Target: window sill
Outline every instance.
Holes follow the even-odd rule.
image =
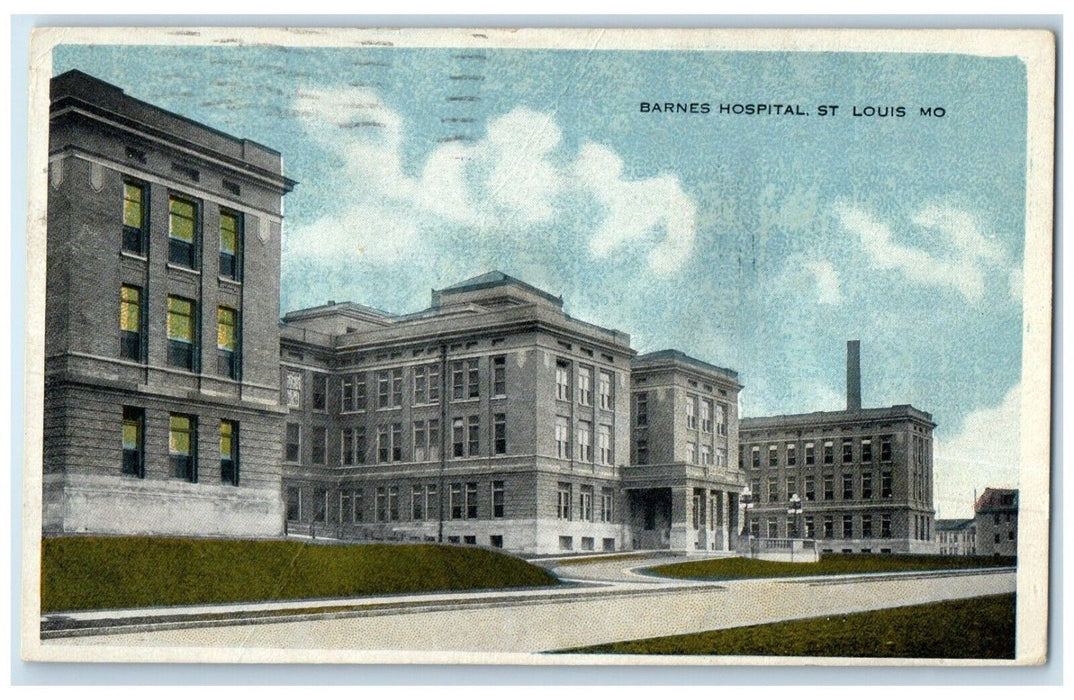
[[[182,272],[199,276],[202,274],[200,270],[198,270],[169,262],[165,266],[167,270],[170,270]]]
[[[221,276],[218,276],[219,283],[224,284],[240,287],[242,286],[242,281],[233,279]]]
[[[477,403],[480,401],[480,397],[469,397],[471,398],[453,399],[452,398],[451,403],[455,404],[470,403]]]
[[[147,256],[139,254],[124,250],[120,250],[120,255],[121,257],[142,262],[144,263],[148,262]]]

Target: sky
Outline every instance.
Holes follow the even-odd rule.
[[[914,54],[461,49],[103,46],[63,45],[53,51],[54,74],[76,68],[117,85],[135,97],[282,152],[286,174],[300,183],[285,199],[281,296],[282,312],[345,299],[401,314],[427,308],[431,291],[496,268],[562,297],[568,314],[628,332],[639,353],[671,347],[740,373],[743,416],[843,409],[845,405],[845,342],[860,338],[863,404],[870,407],[909,403],[932,414],[935,422],[935,495],[938,517],[970,517],[973,497],[985,487],[1017,487],[1026,155],[1026,73],[1017,58]],[[800,114],[723,114],[721,105],[796,105]],[[698,103],[697,113],[642,111],[642,103]]]

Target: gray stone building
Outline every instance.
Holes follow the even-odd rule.
[[[250,141],[235,138],[130,97],[116,87],[74,70],[54,78],[51,87],[46,304],[43,522],[46,533],[158,533],[213,536],[280,536],[283,532],[280,466],[283,414],[279,401],[278,312],[282,197],[296,184],[282,175],[280,153]]]
[[[741,419],[740,428],[740,460],[748,479],[752,505],[747,513],[752,537],[773,538],[803,537],[817,540],[821,552],[854,553],[935,553],[934,528],[932,415],[905,404],[884,408],[861,408],[858,341],[849,341],[847,367],[847,410]],[[801,512],[789,512],[793,495],[801,501]]]
[[[989,488],[976,500],[974,507],[975,516],[973,520],[977,535],[977,553],[982,555],[1009,556],[1017,556],[1017,542],[1019,495],[1018,489]]]
[[[950,555],[965,556],[977,554],[976,539],[976,527],[974,519],[936,519],[935,524],[935,533],[937,549],[937,553],[941,555]]]
[[[352,303],[336,303],[286,314],[281,327],[281,383],[289,413],[285,428],[283,478],[289,533],[357,540],[441,541],[502,547],[521,552],[611,551],[641,547],[728,549],[737,481],[733,465],[735,408],[739,386],[732,373],[677,354],[635,358],[627,334],[574,319],[564,312],[561,299],[500,272],[492,272],[434,292],[428,310],[398,317]],[[656,384],[679,381],[696,394],[720,395],[721,434],[713,441],[713,410],[708,414],[704,458],[721,464],[703,463],[696,443],[692,460],[684,455],[688,439],[674,424],[672,404],[653,400],[652,451],[661,461],[631,466],[631,377]],[[712,507],[717,517],[692,522]]]

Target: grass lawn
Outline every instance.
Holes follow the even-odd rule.
[[[824,554],[818,563],[779,562],[740,558],[727,558],[702,560],[658,566],[645,570],[660,576],[679,578],[717,580],[794,576],[827,575],[978,568],[1015,565],[1015,559],[1011,557],[914,555],[879,554]]]
[[[318,598],[441,590],[498,589],[557,585],[558,579],[544,569],[511,556],[483,549],[423,544],[389,544],[335,545],[289,541],[213,540],[170,538],[69,536],[42,540],[42,612],[251,601]]]
[[[710,631],[698,633],[614,643],[568,650],[562,653],[689,655],[755,655],[823,657],[1013,659],[1015,655],[1015,597],[1013,593],[978,598],[910,606],[870,612]]]

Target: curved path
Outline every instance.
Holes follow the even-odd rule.
[[[742,580],[718,583],[659,579],[637,574],[634,569],[674,560],[662,557],[562,565],[554,571],[580,585],[528,591],[461,593],[263,604],[281,612],[315,604],[321,612],[264,619],[241,619],[241,610],[231,620],[225,608],[249,610],[251,606],[213,606],[214,621],[192,618],[182,623],[153,622],[144,610],[126,626],[102,628],[44,640],[42,648],[55,650],[57,658],[75,660],[81,650],[97,658],[103,645],[127,648],[116,655],[130,658],[132,646],[144,660],[189,660],[198,658],[197,650],[183,647],[213,647],[212,661],[277,661],[276,650],[287,648],[290,661],[398,661],[400,650],[433,652],[422,660],[493,660],[489,653],[531,653],[609,642],[862,611],[1014,591],[1015,570],[904,573],[858,576]],[[564,662],[565,657],[525,656],[530,663]],[[103,623],[124,611],[95,612]],[[480,652],[481,656],[458,656],[458,652]]]

